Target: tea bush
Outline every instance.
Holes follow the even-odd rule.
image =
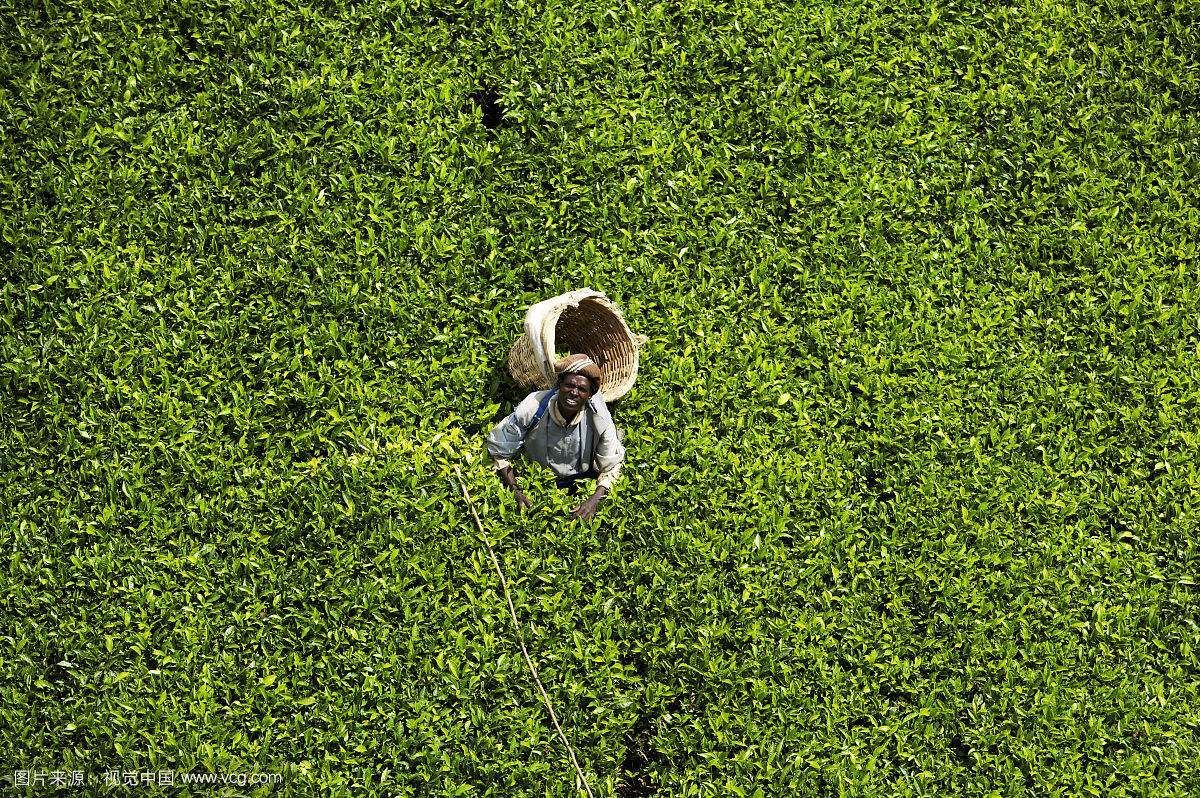
[[[1195,4],[1142,0],[910,3],[552,3],[228,0],[40,2],[11,7],[1,23],[0,156],[0,502],[0,769],[85,771],[96,794],[107,771],[281,772],[285,783],[252,792],[307,795],[577,795],[573,774],[527,675],[497,582],[450,473],[462,466],[507,570],[529,645],[598,796],[1200,795],[1198,616],[1200,237],[1200,21]],[[527,304],[583,285],[606,291],[649,339],[635,390],[613,408],[629,449],[623,480],[594,523],[568,522],[570,501],[529,468],[521,475],[538,508],[521,516],[486,467],[482,436],[524,394],[506,378],[505,358]]]

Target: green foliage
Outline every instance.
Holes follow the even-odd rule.
[[[571,770],[526,674],[499,587],[449,473],[462,464],[507,570],[527,640],[598,794],[623,796],[1194,795],[1200,792],[1200,663],[1197,651],[1200,241],[1200,26],[1195,5],[1150,2],[617,4],[507,3],[50,2],[17,4],[0,28],[0,663],[0,769],[283,772],[287,794],[576,795]],[[535,470],[521,476],[538,509],[522,517],[485,467],[481,437],[522,395],[505,377],[505,358],[526,304],[584,285],[608,292],[649,339],[635,390],[613,410],[629,451],[623,480],[594,523],[569,523],[571,502]]]

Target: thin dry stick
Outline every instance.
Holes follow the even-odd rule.
[[[572,763],[576,771],[578,779],[589,798],[594,797],[574,750],[567,738],[558,720],[548,695],[541,681],[536,667],[525,645],[521,628],[507,585],[505,577],[498,558],[490,542],[474,507],[473,502],[457,465],[454,471],[474,522],[487,549],[501,584],[522,653],[557,733],[568,752]]]

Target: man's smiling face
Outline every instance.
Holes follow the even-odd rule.
[[[593,394],[590,380],[585,376],[577,374],[570,374],[563,378],[559,385],[556,400],[560,413],[567,418],[572,418]]]

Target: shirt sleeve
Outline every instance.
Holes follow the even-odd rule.
[[[617,433],[617,428],[610,422],[601,428],[596,450],[596,458],[600,473],[597,479],[597,486],[610,490],[618,478],[625,458],[625,449]]]
[[[597,480],[598,487],[603,487],[610,492],[613,485],[618,479],[622,465],[621,463],[617,463],[608,470],[601,473]]]
[[[510,460],[523,448],[525,431],[536,412],[543,392],[535,392],[530,394],[504,419],[495,427],[487,437],[486,448],[493,461],[494,470],[501,470],[510,465]]]

